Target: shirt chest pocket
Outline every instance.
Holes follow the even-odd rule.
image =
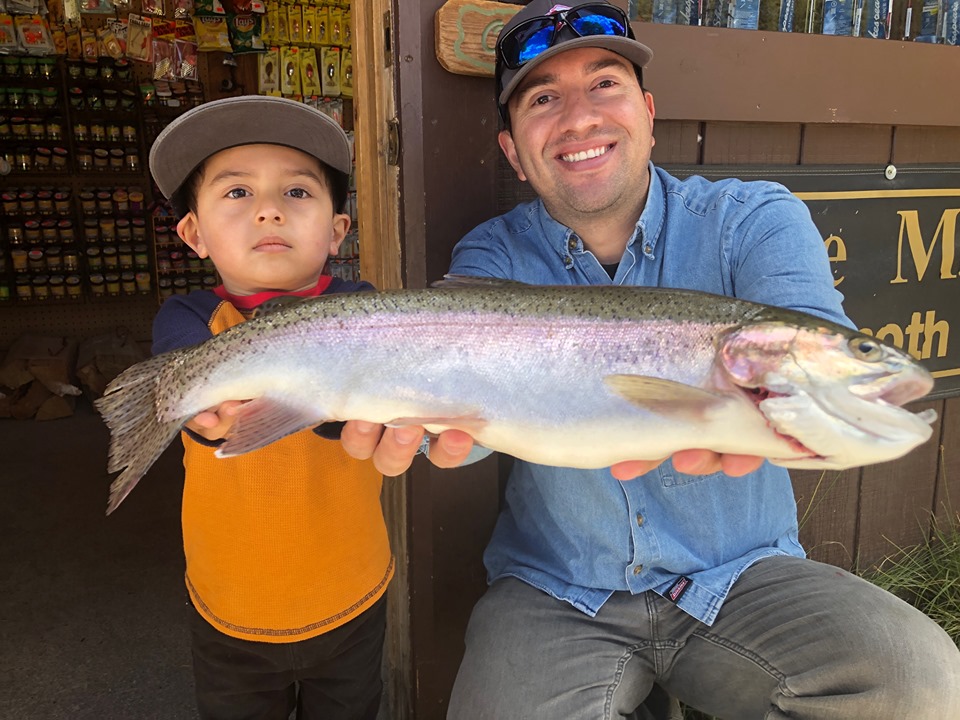
[[[693,475],[681,473],[676,471],[670,462],[666,461],[657,468],[661,483],[665,487],[683,487],[723,479],[727,477],[721,472],[703,475]]]

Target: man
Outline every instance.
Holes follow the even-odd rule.
[[[835,567],[807,560],[798,542],[796,509],[788,472],[754,458],[692,450],[657,463],[625,463],[608,470],[571,470],[514,461],[501,514],[484,557],[491,585],[469,620],[465,654],[450,702],[450,718],[616,718],[634,714],[655,683],[689,705],[722,719],[797,718],[845,720],[960,717],[960,652],[939,626],[899,599]],[[654,97],[642,88],[642,70],[653,54],[636,40],[622,11],[603,1],[570,8],[545,0],[533,0],[506,25],[497,43],[497,93],[503,124],[499,144],[520,179],[531,183],[539,198],[475,228],[455,248],[450,273],[506,278],[540,284],[626,284],[698,289],[796,309],[848,324],[833,284],[824,245],[804,205],[778,184],[676,179],[652,164]],[[408,466],[420,435],[410,428],[389,430],[352,423],[343,436],[348,452],[374,458],[383,472],[396,472]],[[431,461],[444,467],[461,461],[471,441],[452,430],[430,449]]]

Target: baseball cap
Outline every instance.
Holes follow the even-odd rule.
[[[496,73],[498,81],[498,106],[505,107],[511,95],[525,76],[542,62],[559,53],[576,48],[593,47],[607,49],[624,57],[641,69],[654,57],[651,49],[636,40],[626,16],[620,8],[604,0],[571,5],[560,4],[553,0],[533,0],[514,15],[499,34],[496,46]],[[560,19],[565,11],[573,10],[575,15],[588,15],[592,7],[602,13],[622,14],[625,27],[611,28],[610,24],[589,25],[577,32],[566,21],[554,30],[556,34],[545,49],[513,69],[504,61],[503,47],[505,39],[509,38],[518,27],[532,20],[553,16]],[[616,34],[606,34],[613,30]]]
[[[349,176],[352,168],[350,143],[342,128],[335,120],[317,109],[297,101],[270,96],[244,95],[204,103],[179,116],[161,132],[150,148],[149,167],[156,184],[166,198],[173,199],[196,168],[215,153],[237,146],[252,144],[273,144],[289,147],[311,155],[334,169]]]

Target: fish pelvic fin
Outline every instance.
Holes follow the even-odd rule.
[[[620,374],[604,376],[603,381],[610,390],[640,408],[661,415],[699,417],[706,408],[726,401],[724,396],[704,389],[660,378],[639,375]]]
[[[178,433],[184,420],[164,422],[158,420],[156,406],[156,390],[159,374],[170,358],[168,354],[157,356],[127,368],[108,385],[102,397],[94,401],[94,406],[103,418],[111,433],[109,451],[108,472],[123,471],[111,484],[106,514],[111,514],[128,495]]]
[[[236,419],[226,440],[214,453],[218,458],[232,457],[256,450],[278,440],[324,421],[329,418],[318,418],[316,412],[311,409],[292,404],[290,399],[262,396],[241,405],[237,412]]]

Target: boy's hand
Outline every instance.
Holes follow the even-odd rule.
[[[409,468],[420,446],[424,430],[418,426],[407,426],[392,428],[377,424],[361,421],[347,421],[341,433],[341,441],[346,452],[357,459],[372,458],[378,471],[387,476],[400,475]],[[437,467],[448,468],[460,465],[472,449],[473,441],[469,434],[456,430],[447,430],[431,440],[429,460]]]
[[[237,410],[245,401],[226,401],[218,406],[198,414],[191,420],[186,423],[186,427],[207,440],[213,441],[225,438],[234,423]]]

